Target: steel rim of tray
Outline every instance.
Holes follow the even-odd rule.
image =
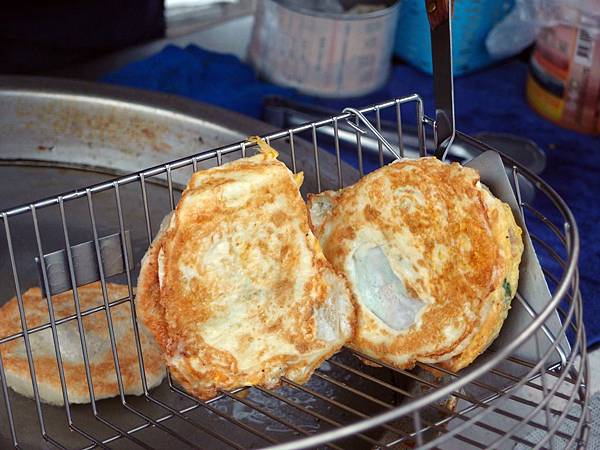
[[[562,216],[564,224],[564,245],[567,255],[561,278],[556,284],[551,299],[542,311],[537,314],[519,337],[501,350],[496,352],[490,359],[466,375],[457,375],[455,380],[403,405],[396,407],[391,410],[330,431],[318,432],[314,435],[272,447],[279,449],[304,448],[315,445],[322,444],[388,423],[392,420],[416,412],[438,400],[459,392],[462,387],[474,381],[506,359],[517,347],[530,338],[541,328],[546,320],[558,307],[559,303],[571,290],[573,294],[561,330],[546,355],[542,356],[521,383],[527,382],[529,375],[533,379],[545,370],[545,363],[558,344],[558,339],[565,334],[568,327],[576,327],[577,336],[570,353],[570,362],[554,385],[555,391],[570,369],[575,368],[575,358],[580,354],[581,360],[578,370],[578,381],[573,392],[579,390],[587,377],[586,355],[584,331],[581,321],[581,298],[578,287],[578,280],[576,264],[579,252],[579,237],[575,221],[569,208],[556,191],[535,174],[499,152],[504,160],[510,162],[516,171],[522,174],[550,199]],[[255,145],[249,142],[243,142],[180,159],[110,181],[100,183],[90,187],[43,200],[30,205],[24,205],[0,213],[2,220],[6,226],[10,217],[37,210],[50,205],[62,204],[68,201],[111,189],[137,181],[165,173],[170,177],[171,171],[186,166],[196,166],[198,162],[216,158],[220,162],[223,155],[240,151],[244,155],[246,149]],[[416,104],[420,146],[425,149],[424,127],[433,124],[433,120],[423,115],[423,102],[417,94],[407,97],[360,109],[359,113],[366,114],[411,102]],[[268,142],[290,137],[306,131],[313,130],[323,125],[333,125],[336,129],[338,121],[355,117],[351,110],[321,121],[302,125],[290,130],[282,130],[262,137]],[[573,441],[583,425],[588,396],[583,393],[582,416],[573,435]],[[459,132],[458,137],[470,142],[482,149],[491,148]],[[315,138],[314,143],[317,174],[320,178]],[[576,394],[572,393],[569,404],[573,404]],[[515,383],[509,387],[516,390],[520,383]],[[480,414],[489,414],[490,409],[483,409]],[[556,429],[562,420],[556,419],[554,423]],[[360,138],[357,137],[357,145],[360,153]],[[544,399],[548,402],[552,397],[552,393]],[[339,168],[339,148],[336,148]],[[419,442],[420,430],[415,434]],[[127,437],[121,431],[119,437]],[[173,198],[171,194],[171,207],[173,207]],[[479,413],[472,420],[480,418]]]

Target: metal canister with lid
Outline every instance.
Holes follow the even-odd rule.
[[[262,0],[258,4],[252,38],[249,50],[249,59],[262,77],[274,83],[295,88],[304,93],[327,97],[349,97],[367,94],[383,85],[388,78],[398,11],[398,2],[394,0],[344,0],[314,1],[284,0]]]

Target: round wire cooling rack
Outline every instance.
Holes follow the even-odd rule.
[[[420,363],[412,370],[400,370],[347,348],[324,363],[304,386],[284,378],[279,389],[251,387],[225,392],[210,401],[200,401],[182,390],[170,377],[153,391],[144,383],[143,356],[137,349],[144,394],[139,397],[125,396],[120,381],[118,398],[98,401],[90,388],[91,405],[43,405],[37,388],[30,336],[48,330],[57,348],[60,327],[74,320],[80,327],[82,352],[87,367],[84,316],[109,317],[114,306],[134,302],[135,282],[141,257],[156,231],[157,221],[176,205],[183,181],[194,171],[220,164],[255,151],[254,143],[242,142],[171,162],[127,176],[1,212],[4,234],[0,249],[5,261],[3,277],[13,282],[22,317],[22,332],[0,338],[0,346],[15,339],[22,341],[34,387],[34,400],[27,399],[10,390],[4,366],[0,364],[2,387],[0,437],[4,443],[25,448],[53,447],[64,448],[271,448],[278,449],[319,448],[583,448],[587,439],[587,361],[577,266],[579,240],[575,220],[562,198],[538,176],[500,152],[458,132],[448,157],[460,159],[482,154],[470,163],[481,169],[482,179],[499,153],[505,165],[498,166],[506,184],[487,184],[497,196],[514,195],[513,210],[529,231],[518,293],[498,341],[469,367],[457,374],[433,365]],[[432,120],[424,115],[421,97],[412,95],[273,133],[263,137],[281,151],[281,158],[292,170],[305,172],[304,193],[342,187],[397,156],[417,157],[429,154]],[[52,295],[80,284],[82,273],[90,280],[127,282],[130,295],[62,318],[50,314],[46,323],[29,328],[23,317],[22,287],[36,284]],[[121,257],[119,268],[104,266],[108,246]],[[49,248],[47,235],[59,234],[62,245]],[[119,359],[114,340],[111,344],[115,371],[118,375]],[[343,159],[355,162],[359,173],[350,172]],[[132,326],[139,345],[136,315],[132,307]],[[50,270],[49,261],[62,266],[63,271]],[[160,181],[165,193],[151,186],[152,181]],[[58,372],[62,372],[60,352],[56,351]],[[82,383],[95,384],[88,373]],[[67,386],[61,377],[63,394]]]

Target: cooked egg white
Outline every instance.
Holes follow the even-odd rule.
[[[331,268],[310,228],[305,205],[299,193],[302,176],[293,174],[276,158],[277,153],[261,141],[262,154],[193,174],[173,216],[159,234],[146,255],[138,282],[137,304],[141,317],[163,348],[169,366],[177,381],[188,391],[202,398],[214,396],[220,390],[250,385],[275,386],[283,375],[297,382],[305,382],[320,362],[337,351],[352,335],[355,317],[349,289],[344,278]]]
[[[445,364],[449,369],[458,370],[467,365],[490,344],[497,335],[508,311],[518,280],[518,268],[523,248],[521,234],[509,207],[496,198],[480,183],[477,171],[454,164],[445,164],[434,158],[421,158],[417,160],[400,160],[371,173],[352,186],[337,192],[329,191],[310,197],[308,203],[313,229],[333,267],[346,276],[356,299],[358,318],[356,333],[350,345],[364,353],[401,368],[409,368],[419,361]],[[510,295],[506,295],[505,284],[511,285]]]

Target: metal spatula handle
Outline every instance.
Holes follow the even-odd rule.
[[[455,134],[452,53],[451,24],[451,3],[447,0],[425,0],[431,31],[431,39],[435,103],[436,108],[435,125],[434,129],[435,133],[434,139],[436,147],[435,156],[440,159],[444,159],[450,146],[454,140]]]

